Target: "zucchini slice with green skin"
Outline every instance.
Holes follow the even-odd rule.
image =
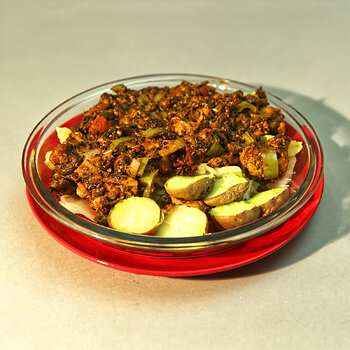
[[[246,224],[259,218],[261,214],[261,208],[245,201],[240,201],[238,202],[234,202],[224,205],[218,206],[210,210],[209,213],[213,219],[225,229],[230,229],[238,227]]]
[[[227,204],[236,200],[240,200],[249,187],[249,180],[245,178],[242,173],[228,173],[217,179],[212,190],[204,199],[204,203],[212,207]]]
[[[110,227],[122,232],[148,235],[152,235],[163,221],[163,214],[155,201],[149,198],[143,197],[131,197],[118,203],[113,207],[108,216],[108,223]]]
[[[195,200],[204,198],[212,189],[214,185],[216,178],[212,173],[207,175],[191,176],[174,176],[167,180],[164,187],[168,194],[174,197],[187,200]]]
[[[288,148],[288,157],[293,157],[298,153],[300,152],[303,147],[303,143],[301,141],[291,140],[291,141]]]
[[[143,197],[151,198],[153,192],[154,182],[155,178],[158,173],[158,169],[154,171],[150,173],[144,173],[142,177],[141,178],[141,182],[143,182],[146,186],[143,192]]]
[[[262,151],[261,153],[264,165],[264,179],[267,180],[275,178],[277,178],[279,174],[279,170],[277,154],[275,150],[273,149],[268,148],[263,150]]]
[[[151,128],[142,132],[141,137],[150,138],[152,138],[168,132],[167,130],[160,128]]]
[[[204,235],[207,231],[208,226],[208,222],[206,214],[200,210],[196,208],[190,207],[183,205],[175,205],[165,216],[164,220],[155,233],[155,236],[164,237],[179,237],[200,236]]]
[[[269,214],[276,210],[284,204],[289,198],[289,190],[287,187],[277,188],[261,192],[257,194],[251,198],[246,202],[253,204],[260,207],[262,211],[262,215],[264,216]]]

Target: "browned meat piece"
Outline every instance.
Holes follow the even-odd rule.
[[[90,126],[89,131],[90,134],[93,135],[98,135],[107,130],[111,126],[107,119],[105,117],[101,116],[97,116],[94,120]]]
[[[59,164],[62,157],[64,155],[67,153],[67,144],[58,144],[54,149],[51,154],[50,157],[50,161],[55,165]]]
[[[240,154],[239,158],[242,165],[249,173],[251,175],[259,179],[263,180],[264,178],[264,164],[263,159],[261,153],[261,148],[259,145],[253,144],[244,148]]]
[[[183,120],[178,117],[172,117],[174,118],[170,119],[168,126],[170,130],[174,131],[176,133],[180,136],[188,135],[192,135],[194,132],[195,125],[192,124],[194,123],[187,122]]]
[[[80,182],[77,184],[76,193],[80,198],[85,198],[90,199],[91,197],[90,193],[89,192],[86,188],[84,184],[81,182]]]
[[[266,120],[268,124],[272,134],[276,134],[278,133],[283,134],[284,132],[284,124],[282,128],[281,126],[281,122],[282,124],[284,118],[280,110],[281,109],[270,107],[265,107],[261,109],[261,114],[268,118]]]
[[[229,161],[227,159],[220,157],[217,157],[210,159],[207,163],[208,166],[213,167],[221,167],[229,165]]]
[[[50,191],[58,193],[60,195],[71,195],[75,193],[75,188],[76,188],[75,184],[71,182],[63,177],[58,173],[54,170],[51,177],[50,187]]]

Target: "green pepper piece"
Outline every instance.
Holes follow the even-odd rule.
[[[153,190],[154,180],[158,172],[158,170],[154,170],[154,171],[149,173],[145,173],[141,178],[141,180],[145,185],[146,183],[146,188],[144,189],[143,196],[149,198],[150,198]]]
[[[127,142],[132,140],[132,137],[128,136],[124,137],[123,137],[113,140],[112,141],[109,147],[105,153],[104,151],[104,154],[108,154],[112,152],[120,143]]]
[[[160,91],[154,96],[154,102],[156,102],[156,103],[164,97],[164,92]]]
[[[219,157],[221,155],[225,152],[225,150],[221,145],[217,136],[213,136],[214,142],[206,153],[207,154],[205,154],[207,158]]]
[[[149,159],[148,157],[144,157],[142,158],[138,158],[138,160],[140,163],[140,164],[137,174],[138,176],[142,176],[143,175],[147,165]]]
[[[257,107],[246,101],[243,101],[239,103],[237,111],[239,113],[243,111],[245,109],[249,109],[253,112],[256,112],[257,111]]]
[[[167,132],[165,129],[159,128],[151,128],[142,132],[141,137],[150,138],[154,137]]]
[[[109,89],[117,93],[118,92],[121,90],[122,90],[126,87],[125,86],[124,84],[119,84],[115,85]]]
[[[247,146],[254,142],[254,140],[250,134],[248,133],[250,132],[245,132],[243,135],[243,136],[245,140],[245,146]]]

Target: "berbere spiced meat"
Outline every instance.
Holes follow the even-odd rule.
[[[284,135],[285,127],[281,111],[268,105],[265,92],[260,88],[254,93],[246,95],[241,91],[230,93],[220,93],[206,82],[195,84],[184,81],[179,85],[172,87],[151,87],[138,90],[129,89],[123,85],[114,86],[111,93],[102,94],[98,103],[85,112],[81,122],[72,127],[72,132],[64,143],[58,144],[51,154],[50,159],[55,168],[52,175],[50,189],[60,195],[75,193],[79,197],[87,199],[99,215],[106,215],[115,203],[132,196],[155,193],[162,200],[158,202],[165,206],[171,202],[166,193],[162,193],[162,187],[168,178],[175,175],[193,175],[199,164],[206,162],[209,166],[218,167],[229,165],[240,165],[249,177],[263,181],[263,174],[261,150],[268,148],[275,150],[278,158],[279,168],[279,177],[283,176],[288,164],[288,147],[290,139]],[[262,145],[260,139],[264,135],[274,135]],[[152,177],[152,189],[150,189],[148,179]]]

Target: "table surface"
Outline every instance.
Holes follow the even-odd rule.
[[[349,219],[350,191],[348,184],[350,169],[350,71],[349,67],[350,43],[350,1],[193,1],[58,1],[0,1],[0,67],[1,133],[0,218],[1,225],[0,248],[0,349],[293,349],[350,349],[349,271],[350,223]],[[168,72],[197,73],[224,77],[259,85],[283,98],[307,116],[320,137],[325,153],[325,191],[318,210],[308,225],[296,239],[274,254],[249,266],[207,277],[174,278],[137,275],[107,268],[84,259],[63,247],[44,231],[34,217],[27,203],[20,165],[21,152],[28,134],[43,116],[62,101],[83,90],[107,81],[136,75]]]

